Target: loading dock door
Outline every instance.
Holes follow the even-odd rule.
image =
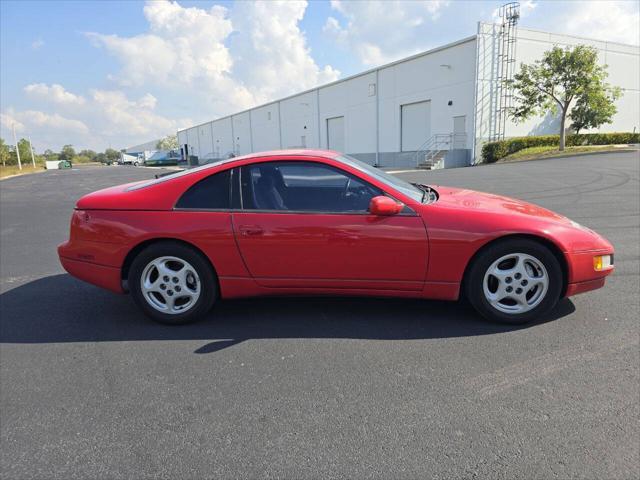
[[[401,106],[401,151],[416,151],[431,137],[430,122],[430,101],[424,101]]]
[[[345,144],[344,139],[345,135],[344,128],[344,116],[339,117],[329,118],[327,120],[327,144],[329,149],[334,150],[341,152],[344,152],[345,148]]]

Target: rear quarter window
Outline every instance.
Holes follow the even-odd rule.
[[[231,170],[226,170],[221,172],[211,175],[201,180],[189,188],[180,198],[176,204],[176,208],[185,209],[231,209],[230,188],[230,183]]]

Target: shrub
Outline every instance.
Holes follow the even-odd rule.
[[[540,136],[514,137],[503,141],[489,142],[483,145],[482,150],[482,160],[486,163],[492,163],[520,150],[531,147],[559,145],[559,135],[545,135]],[[621,144],[635,144],[640,143],[640,133],[592,133],[590,134],[567,135],[566,142],[566,146],[604,145]]]

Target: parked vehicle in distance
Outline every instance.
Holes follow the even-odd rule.
[[[71,169],[72,167],[72,162],[68,160],[48,160],[50,161],[45,161],[45,169],[49,170],[66,169]]]
[[[143,162],[147,166],[169,166],[178,165],[178,163],[181,159],[181,153],[177,150],[159,150],[152,155],[147,159]]]
[[[479,313],[490,320],[522,324],[549,312],[561,298],[602,287],[613,268],[613,246],[597,233],[547,209],[519,200],[457,188],[411,184],[341,153],[319,150],[287,150],[254,154],[225,160],[155,179],[108,188],[81,197],[71,218],[70,239],[58,247],[61,264],[73,276],[118,293],[130,292],[143,311],[157,321],[172,324],[190,322],[205,314],[219,299],[268,295],[368,295],[456,300],[465,295]]]
[[[127,165],[138,166],[144,164],[144,157],[142,154],[138,154],[134,155],[121,152],[119,158],[117,162],[120,165]]]

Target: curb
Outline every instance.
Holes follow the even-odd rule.
[[[45,168],[40,170],[38,170],[29,172],[19,173],[7,176],[0,178],[0,181],[8,180],[8,179],[25,176],[28,175],[37,174],[46,172]]]
[[[623,147],[619,147],[589,152],[579,152],[560,155],[546,156],[538,158],[534,158],[518,160],[508,160],[504,161],[502,160],[492,163],[481,163],[476,166],[487,166],[501,164],[507,164],[524,162],[556,159],[577,157],[607,154],[625,152],[640,152],[640,147],[633,145],[635,146]]]

